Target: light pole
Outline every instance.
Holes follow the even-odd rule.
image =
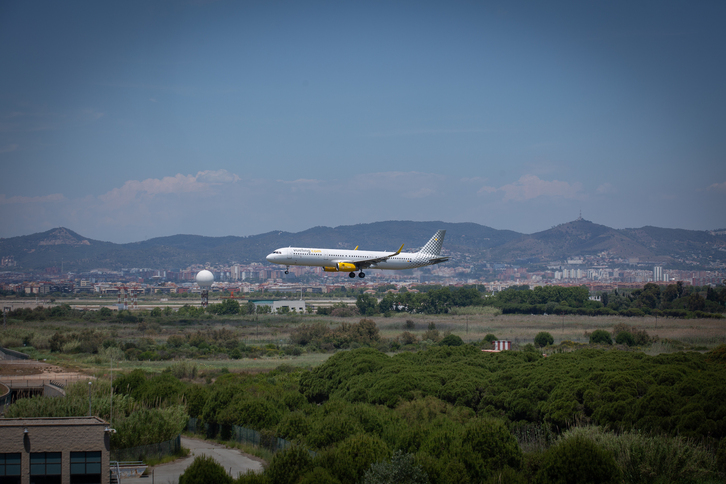
[[[91,396],[91,391],[92,383],[93,382],[89,381],[89,403],[89,417],[93,416],[92,415],[92,411]]]

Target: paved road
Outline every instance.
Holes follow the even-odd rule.
[[[261,462],[252,459],[242,454],[237,449],[230,449],[218,444],[212,443],[202,440],[193,439],[183,436],[180,441],[183,447],[190,449],[190,456],[181,460],[153,467],[153,476],[134,478],[122,479],[120,484],[158,484],[174,484],[178,483],[178,478],[193,461],[195,456],[204,455],[211,456],[219,463],[235,478],[241,473],[246,473],[249,469],[258,472],[263,469]]]

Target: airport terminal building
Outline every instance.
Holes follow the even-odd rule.
[[[110,479],[109,470],[110,444],[109,423],[97,417],[69,417],[65,418],[32,418],[0,419],[0,484],[109,484]]]

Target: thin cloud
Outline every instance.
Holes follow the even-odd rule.
[[[581,197],[583,188],[581,182],[576,182],[572,184],[563,181],[555,180],[549,181],[540,179],[537,175],[523,175],[517,182],[497,188],[489,186],[482,187],[477,193],[481,195],[487,193],[504,192],[503,201],[526,201],[541,197],[572,199]]]
[[[44,196],[33,197],[19,196],[15,196],[7,198],[5,195],[0,194],[0,204],[4,205],[17,204],[31,204],[54,203],[65,201],[67,199],[61,194],[52,194]]]
[[[86,109],[81,111],[81,119],[85,121],[93,121],[98,120],[104,117],[105,113],[91,109]]]
[[[721,182],[723,183],[715,183],[709,186],[706,190],[711,191],[721,192],[722,193],[726,193],[726,182]]]
[[[116,188],[98,197],[102,202],[116,206],[125,205],[140,199],[150,199],[160,195],[197,193],[208,194],[212,186],[236,182],[241,179],[235,174],[230,173],[226,170],[208,171],[199,171],[196,175],[186,175],[178,174],[172,177],[165,177],[161,179],[129,180],[121,188]]]
[[[596,194],[605,194],[612,193],[616,191],[614,187],[609,183],[603,183],[605,184],[601,184],[596,190]]]
[[[462,128],[460,129],[420,129],[400,130],[396,130],[381,132],[374,132],[365,136],[368,137],[390,137],[413,136],[426,135],[459,134],[482,133],[489,133],[498,132],[500,130],[476,128]]]
[[[481,177],[464,177],[459,180],[463,183],[477,183],[475,184],[483,183],[487,181],[487,178]]]
[[[214,184],[233,183],[240,181],[241,179],[238,175],[231,173],[224,169],[213,171],[210,170],[197,172],[196,179],[198,182]]]

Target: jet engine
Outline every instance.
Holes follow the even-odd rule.
[[[325,272],[353,272],[357,270],[355,264],[347,263],[337,263],[335,266],[331,267],[326,266],[323,268]]]

